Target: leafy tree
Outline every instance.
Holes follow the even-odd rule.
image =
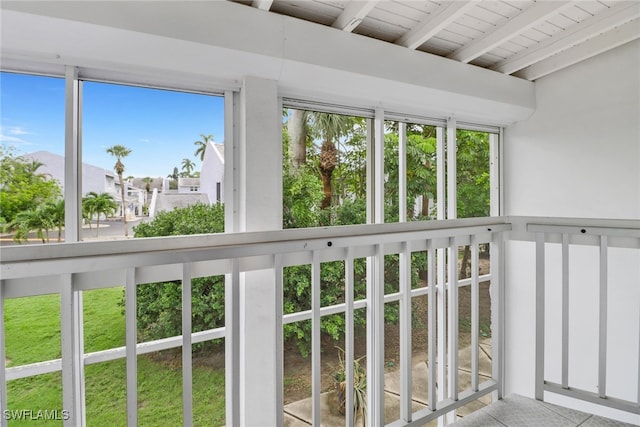
[[[194,154],[194,155],[200,159],[200,161],[203,161],[208,143],[213,141],[214,139],[213,135],[211,134],[207,135],[203,134],[201,134],[201,139],[194,142],[194,144],[197,148]]]
[[[115,157],[117,160],[114,166],[114,169],[118,176],[120,181],[121,189],[122,211],[123,219],[124,223],[125,237],[128,237],[128,232],[126,212],[125,185],[123,178],[125,167],[121,160],[126,157],[131,153],[131,149],[128,148],[122,145],[115,145],[105,150],[110,154]]]
[[[90,224],[93,217],[97,215],[97,223],[96,238],[99,233],[100,221],[101,215],[109,216],[114,214],[117,210],[117,205],[111,194],[103,192],[99,194],[95,192],[89,192],[83,199],[82,203],[83,211]]]
[[[12,151],[5,148],[0,148],[0,225],[10,223],[15,220],[18,213],[35,209],[39,206],[49,201],[54,201],[60,197],[62,193],[59,183],[45,174],[38,173],[38,169],[44,165],[40,162],[15,155]]]
[[[138,326],[140,335],[149,339],[156,339],[181,334],[182,323],[180,310],[181,304],[180,281],[141,285],[137,287]],[[223,204],[207,205],[199,203],[182,208],[177,208],[172,211],[163,211],[157,214],[153,221],[141,223],[134,228],[134,237],[172,236],[209,233],[220,233],[224,231],[224,208]],[[213,276],[192,279],[192,314],[193,330],[198,331],[224,326],[224,276]]]
[[[151,191],[151,186],[153,183],[154,179],[149,177],[146,177],[142,179],[145,184],[145,189],[147,193],[150,193]]]
[[[173,180],[177,181],[179,177],[179,171],[177,167],[174,167],[173,171],[171,174],[167,175],[167,178],[171,178]]]

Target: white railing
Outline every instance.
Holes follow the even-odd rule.
[[[385,420],[392,426],[421,425],[435,418],[453,422],[456,409],[489,393],[500,399],[504,390],[504,260],[505,240],[533,241],[530,257],[537,256],[536,398],[544,399],[544,391],[565,394],[638,414],[640,403],[617,399],[607,394],[607,256],[609,247],[640,249],[640,225],[638,221],[571,220],[530,218],[482,218],[476,219],[264,232],[7,247],[2,249],[0,291],[0,359],[5,359],[4,301],[11,298],[59,293],[61,300],[62,358],[0,370],[0,412],[7,409],[6,381],[62,370],[63,406],[72,416],[65,425],[85,425],[83,366],[122,358],[126,359],[128,425],[137,425],[137,355],[172,348],[183,348],[183,424],[192,425],[191,344],[225,338],[227,425],[240,425],[239,342],[243,338],[239,323],[239,284],[242,273],[266,269],[273,272],[276,290],[273,308],[277,320],[274,333],[277,351],[276,375],[277,424],[283,424],[283,324],[305,320],[312,320],[312,423],[320,426],[321,365],[320,360],[320,318],[333,313],[344,313],[346,366],[350,369],[354,356],[354,310],[366,309],[367,347],[368,425],[385,425],[384,354],[384,304],[399,302],[400,354],[400,414],[397,420]],[[545,268],[545,246],[560,243],[562,254],[568,254],[570,245],[594,245],[599,248],[600,288],[596,311],[599,317],[598,393],[576,390],[569,382],[568,348],[563,344],[561,381],[556,385],[544,377]],[[85,354],[83,348],[82,292],[93,289],[125,286],[126,346]],[[182,281],[183,335],[137,344],[136,311],[136,285],[167,281]],[[226,274],[225,327],[191,334],[191,279]],[[411,343],[412,335],[411,298],[427,295],[428,385],[428,404],[416,411],[412,405]],[[283,268],[296,265],[312,266],[311,310],[283,315]],[[491,281],[492,379],[481,382],[478,363],[479,319],[478,287],[481,282]],[[469,285],[471,297],[471,385],[466,391],[459,388],[458,290]],[[345,302],[331,306],[320,307],[320,264],[333,261],[345,262]],[[400,276],[397,293],[384,294],[384,257],[390,254],[399,254]],[[363,300],[354,300],[354,259],[367,258],[367,295]],[[411,289],[412,252],[426,252],[426,284]],[[458,279],[458,252],[464,246],[471,247],[471,277]],[[491,273],[481,276],[478,269],[479,245],[490,244]],[[562,342],[569,342],[568,299],[562,303]],[[352,383],[347,384],[347,409],[353,405]],[[345,424],[354,425],[353,412],[346,411]],[[563,271],[568,271],[569,259],[562,255]],[[568,295],[563,275],[563,295]]]
[[[630,304],[623,313],[616,313],[619,317],[623,317],[630,330],[640,323],[640,230],[640,221],[608,220],[564,220],[539,218],[526,221],[526,230],[535,239],[535,293],[536,305],[535,324],[536,328],[535,345],[535,398],[544,400],[546,391],[640,415],[640,354],[636,352],[637,366],[614,366],[606,361],[613,351],[632,354],[637,348],[640,353],[640,336],[626,336],[625,344],[628,348],[613,348],[609,345],[613,335],[620,335],[621,331],[611,330],[622,325],[612,326],[608,323],[612,312],[626,309],[614,304],[625,299],[630,300]],[[595,389],[589,390],[582,388],[577,384],[570,381],[573,368],[570,359],[571,352],[575,356],[596,362],[589,368],[595,374]],[[630,385],[636,384],[637,396],[635,400],[619,398],[608,392],[608,373],[612,368],[626,376],[624,380]],[[545,326],[554,311],[545,295],[551,291],[559,301],[559,308],[555,314],[560,344],[549,339]],[[610,254],[613,248],[619,251],[618,256],[625,256],[620,249],[627,250],[625,271],[612,276],[618,279],[614,284],[612,279]],[[589,347],[575,342],[574,334],[586,334],[597,344],[596,349],[589,352]],[[590,313],[592,318],[598,319],[591,325],[575,324],[584,321],[579,318],[579,311]],[[553,365],[560,366],[559,375],[552,376],[545,368],[545,358]],[[589,287],[589,282],[593,282],[594,298],[585,297]],[[613,305],[609,297],[612,288],[619,294]],[[590,247],[597,249],[589,253],[570,250]],[[572,281],[571,273],[581,277]],[[549,260],[547,255],[551,250],[554,256]],[[580,274],[580,270],[590,270],[587,274]],[[571,305],[580,305],[580,310]]]
[[[276,282],[276,298],[273,305],[277,320],[275,336],[280,355],[276,374],[278,413],[282,413],[283,387],[282,346],[283,324],[308,319],[312,320],[312,376],[313,424],[320,425],[320,321],[322,316],[334,313],[345,313],[346,325],[345,339],[347,367],[353,366],[354,309],[367,308],[367,345],[368,425],[384,425],[384,305],[399,300],[400,312],[402,385],[400,418],[391,425],[417,425],[452,412],[459,407],[493,391],[497,397],[502,393],[501,362],[502,332],[500,328],[502,292],[501,272],[503,235],[511,226],[503,218],[360,226],[268,232],[91,242],[3,248],[1,265],[0,312],[6,299],[55,293],[61,296],[62,358],[0,370],[0,410],[7,410],[6,381],[62,370],[63,406],[71,415],[66,425],[85,424],[83,366],[122,358],[126,358],[127,392],[127,417],[129,425],[137,424],[137,355],[170,348],[183,348],[183,403],[184,425],[192,425],[191,344],[224,337],[226,353],[227,425],[238,425],[240,409],[238,345],[242,332],[238,326],[239,299],[238,286],[241,274],[253,270],[272,269]],[[137,343],[135,287],[140,284],[176,280],[183,283],[183,335],[150,342]],[[125,285],[126,346],[84,354],[81,304],[83,291]],[[429,406],[416,412],[412,411],[411,354],[411,297],[428,294],[428,364],[431,378],[437,378],[443,386],[436,388],[436,381],[429,382]],[[223,274],[227,277],[225,327],[191,334],[191,279]],[[458,287],[469,285],[472,290],[472,342],[475,347],[472,356],[472,384],[469,390],[458,392]],[[478,372],[478,284],[491,279],[493,298],[493,378],[480,384]],[[282,315],[283,268],[292,265],[312,265],[312,307],[309,311]],[[320,308],[320,263],[337,260],[345,261],[345,303]],[[384,256],[399,253],[401,273],[398,293],[384,295]],[[428,278],[425,286],[411,289],[411,253],[426,250]],[[355,302],[353,293],[354,259],[367,258],[367,298]],[[457,280],[458,250],[467,245],[471,246],[473,270],[470,279]],[[491,274],[480,277],[478,267],[478,246],[486,243],[491,245]],[[4,324],[0,322],[0,360],[4,359]],[[347,408],[353,406],[352,383],[347,388]],[[353,413],[346,411],[346,425],[353,425]]]

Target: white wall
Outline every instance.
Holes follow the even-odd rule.
[[[530,119],[505,128],[504,169],[505,214],[521,215],[640,219],[640,39],[614,50],[543,78],[536,82],[536,111]],[[639,315],[640,287],[640,251],[612,249],[609,256],[609,344],[607,389],[613,396],[632,401],[637,399]],[[506,344],[507,391],[532,396],[534,391],[534,298],[535,272],[533,243],[511,242],[507,245]],[[570,380],[576,386],[596,392],[597,382],[597,249],[572,246],[570,258],[571,319],[570,332]],[[558,348],[561,341],[559,333],[559,298],[560,268],[557,258],[552,260],[550,254],[560,255],[557,247],[547,244],[547,336],[546,371],[559,383],[560,364]],[[632,417],[607,409],[602,414],[640,424],[639,416]],[[582,409],[594,409],[590,404]]]

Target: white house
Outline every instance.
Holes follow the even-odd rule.
[[[207,146],[201,168],[200,183],[200,191],[207,194],[210,203],[224,202],[224,145],[216,143],[210,141]]]
[[[85,425],[84,367],[88,364],[126,358],[128,425],[136,425],[139,406],[137,359],[140,352],[182,347],[184,425],[192,422],[192,342],[225,338],[226,424],[236,426],[293,425],[296,421],[283,414],[283,323],[306,320],[313,324],[311,424],[321,425],[320,318],[329,312],[343,313],[347,324],[358,309],[367,311],[367,372],[368,426],[413,426],[439,417],[441,424],[455,420],[455,410],[490,393],[497,400],[514,393],[640,425],[640,3],[607,1],[357,1],[347,2],[278,0],[190,2],[28,2],[4,0],[1,5],[1,68],[8,71],[63,76],[66,80],[66,174],[77,176],[73,153],[78,151],[78,82],[83,79],[225,95],[224,177],[220,194],[224,194],[227,234],[108,242],[72,243],[80,219],[68,202],[67,244],[2,249],[0,299],[51,293],[61,294],[61,359],[3,370],[0,376],[0,410],[6,410],[6,381],[61,370],[63,403],[71,415],[65,426]],[[282,110],[285,106],[361,115],[367,119],[367,225],[307,230],[282,230]],[[438,127],[440,221],[384,224],[384,120],[433,124]],[[457,281],[457,248],[491,242],[493,368],[490,379],[479,381],[477,363],[471,362],[472,384],[462,391],[458,380],[457,289],[477,285],[478,277]],[[482,129],[495,135],[492,156],[492,218],[456,219],[456,129]],[[84,354],[81,293],[90,288],[126,287],[126,347]],[[136,285],[168,280],[183,282],[183,334],[158,342],[136,342]],[[429,402],[412,400],[410,306],[417,293],[431,300],[429,374]],[[191,278],[215,274],[226,275],[224,328],[192,334],[189,318]],[[400,305],[403,357],[399,397],[385,394],[384,307],[389,301]],[[394,254],[409,261],[412,250],[429,252],[429,287],[413,290],[405,278],[396,293],[384,295],[384,256]],[[309,311],[282,316],[282,270],[290,265],[312,265],[312,293]],[[337,259],[345,264],[345,303],[320,308],[320,264]],[[354,259],[367,258],[367,296],[356,303],[350,296]],[[400,411],[385,411],[385,398],[399,400]],[[67,200],[75,200],[78,188],[66,182]],[[352,335],[344,338],[351,358]],[[477,362],[476,345],[471,358]]]

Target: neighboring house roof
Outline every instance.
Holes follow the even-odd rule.
[[[178,181],[178,186],[199,186],[200,184],[200,178],[179,178]]]
[[[221,162],[224,164],[224,146],[223,144],[215,143],[210,143],[210,144],[214,149],[218,156]]]

